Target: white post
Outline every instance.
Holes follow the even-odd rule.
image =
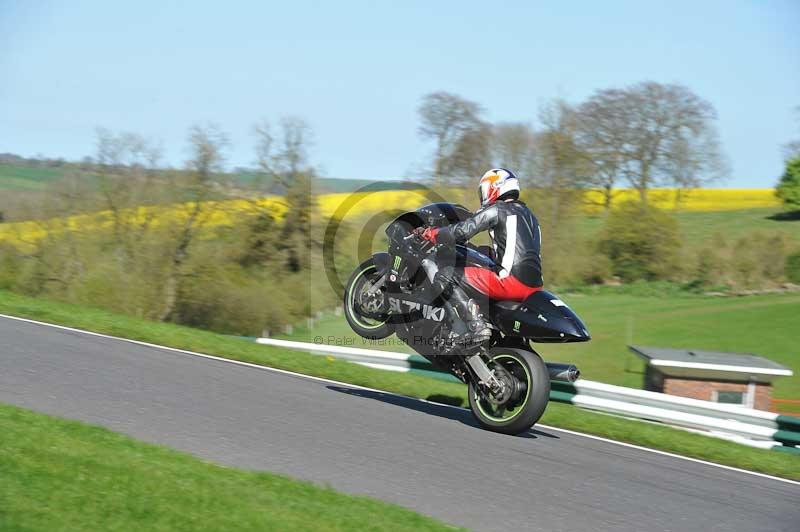
[[[755,380],[751,377],[748,383],[747,390],[747,396],[745,401],[745,405],[749,408],[754,408],[756,389],[756,385]]]

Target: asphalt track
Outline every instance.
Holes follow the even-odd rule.
[[[164,444],[219,463],[250,469],[277,472],[331,486],[339,490],[386,500],[451,523],[478,530],[694,531],[800,531],[800,486],[593,439],[548,428],[518,438],[478,430],[467,411],[268,370],[264,370],[0,317],[0,401],[55,415],[98,424],[143,440]]]

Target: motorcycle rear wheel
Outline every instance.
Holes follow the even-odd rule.
[[[471,410],[481,427],[490,431],[514,435],[527,431],[542,417],[549,399],[550,385],[549,374],[546,365],[538,354],[528,350],[504,347],[495,347],[488,352],[491,361],[488,365],[490,370],[494,370],[496,376],[501,375],[507,383],[512,382],[515,390],[508,399],[504,401],[489,397],[479,390],[475,383],[470,381],[468,395]]]
[[[361,337],[374,340],[386,338],[394,333],[394,326],[390,323],[388,314],[368,315],[363,306],[365,302],[369,297],[365,292],[369,287],[379,280],[380,276],[373,260],[370,258],[359,265],[350,277],[344,290],[343,303],[345,317],[352,330]],[[382,292],[379,297],[386,297]]]

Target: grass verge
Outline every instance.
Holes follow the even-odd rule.
[[[465,389],[462,385],[414,375],[376,370],[336,359],[298,352],[288,352],[205,331],[169,324],[151,322],[94,309],[23,296],[0,290],[0,313],[8,314],[178,348],[289,370],[416,397],[462,405],[466,404]],[[551,403],[541,422],[547,424],[724,464],[792,479],[800,481],[800,456],[753,448],[671,428],[589,412],[572,406]]]
[[[452,527],[400,507],[368,498],[345,495],[328,488],[274,474],[249,472],[215,465],[186,454],[162,447],[143,443],[102,428],[55,418],[0,403],[0,530],[161,530],[165,531],[226,530],[452,530]]]

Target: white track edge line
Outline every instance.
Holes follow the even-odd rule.
[[[346,386],[352,388],[387,394],[445,407],[469,411],[465,408],[403,395],[397,393],[295,372],[227,358],[211,355],[130,339],[29,319],[0,313],[0,317],[59,329],[119,341],[160,349],[181,354],[204,358],[293,376],[306,379]],[[594,435],[542,424],[536,424],[535,426],[608,443],[702,464],[723,469],[800,486],[800,482],[788,479],[686,456],[610,439]]]

